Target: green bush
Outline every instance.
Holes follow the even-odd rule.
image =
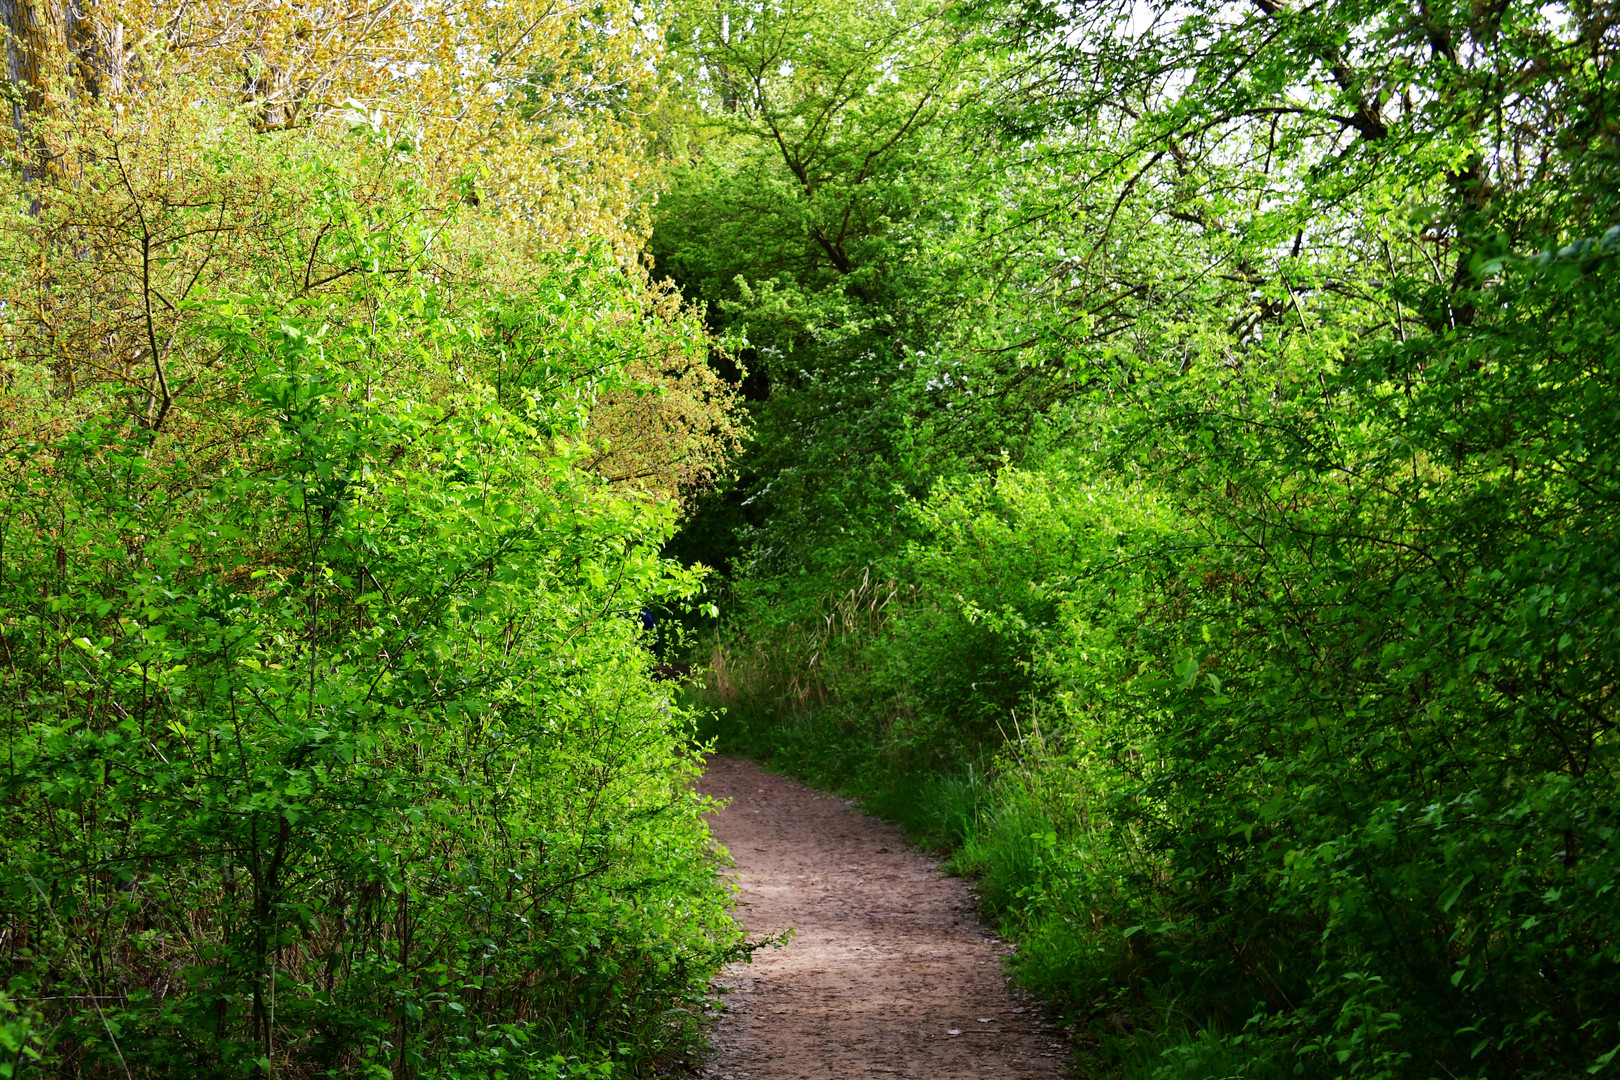
[[[184,344],[222,373],[215,394],[189,391],[155,421],[138,387],[87,386],[64,406],[39,369],[18,369],[0,484],[0,652],[4,656],[0,804],[0,959],[11,995],[0,1018],[6,1075],[105,1076],[601,1077],[642,1073],[694,1042],[708,977],[738,946],[690,782],[700,766],[690,721],[652,680],[638,610],[691,595],[697,578],[658,555],[675,522],[673,503],[611,485],[587,471],[592,405],[615,390],[657,393],[626,373],[636,352],[702,340],[691,325],[660,316],[617,263],[601,252],[552,253],[516,282],[456,260],[458,218],[424,212],[407,153],[382,140],[356,157],[311,140],[283,178],[315,189],[306,220],[272,220],[270,231],[307,229],[343,270],[324,294],[281,288],[289,268],[273,259],[189,300]]]
[[[1089,1066],[1134,1077],[1314,1075],[1413,1079],[1605,1076],[1620,1055],[1616,742],[1620,199],[1613,12],[1584,5],[1328,3],[977,1],[943,10],[716,7],[686,47],[704,136],[654,230],[661,264],[714,307],[745,360],[757,361],[759,438],[728,501],[692,531],[693,547],[730,548],[706,690],[721,741],[860,795],[978,874],[988,907],[1021,941],[1016,971],[1076,1019]],[[827,27],[859,39],[826,51]]]
[[[1208,411],[1220,388],[1190,377],[1163,387],[1134,444],[1156,464],[1150,475],[1127,453],[1095,464],[1091,481],[1059,460],[968,484],[943,484],[914,511],[923,537],[891,562],[882,619],[844,617],[862,593],[827,602],[817,631],[742,607],[709,691],[735,702],[719,735],[820,780],[844,785],[955,853],[1022,944],[1015,970],[1089,1025],[1096,1053],[1141,1076],[1268,1075],[1277,1070],[1355,1076],[1573,1076],[1606,1071],[1620,1036],[1620,958],[1613,893],[1620,878],[1613,692],[1620,660],[1615,583],[1615,295],[1620,229],[1606,239],[1508,265],[1470,335],[1364,348],[1327,385],[1336,407],[1324,413],[1316,386],[1255,403],[1246,423]],[[971,799],[931,799],[963,781],[970,762],[982,787]]]

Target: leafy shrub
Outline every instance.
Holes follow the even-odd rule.
[[[757,361],[759,438],[734,492],[692,534],[694,546],[724,547],[730,622],[714,640],[708,694],[721,740],[866,796],[979,875],[988,904],[1022,940],[1017,969],[1079,1019],[1089,1064],[1135,1076],[1499,1077],[1605,1075],[1620,1055],[1615,853],[1617,320],[1620,199],[1613,11],[1586,5],[1331,3],[977,1],[940,11],[900,6],[708,7],[684,48],[705,136],[655,227],[654,251]]]
[[[1613,300],[1619,230],[1607,240],[1508,265],[1490,288],[1495,308],[1465,337],[1365,348],[1328,386],[1333,409],[1323,411],[1316,387],[1256,400],[1251,424],[1209,412],[1219,388],[1190,378],[1166,385],[1133,444],[1154,457],[1150,482],[1126,455],[1113,458],[1114,481],[1081,480],[1060,461],[969,485],[943,485],[915,511],[926,535],[891,566],[899,604],[817,656],[831,720],[783,715],[771,681],[731,688],[745,705],[719,733],[893,806],[923,768],[961,778],[965,760],[997,766],[966,831],[936,827],[1022,942],[1017,971],[1087,1022],[1094,1051],[1138,1075],[1583,1075],[1609,1068],[1617,1031],[1616,849],[1614,551]],[[1002,739],[974,723],[997,699],[968,682],[990,665],[1022,695],[1001,705]],[[876,712],[913,715],[904,733],[928,732],[938,753],[920,756],[899,726],[860,721]],[[842,730],[830,759],[783,732]],[[809,664],[775,636],[778,665]]]
[[[110,264],[129,244],[76,229],[92,213],[150,230],[166,261],[133,280],[108,269],[126,321],[170,301],[168,379],[111,377],[82,354],[9,367],[0,486],[0,640],[5,768],[0,778],[0,956],[11,995],[1,1020],[8,1069],[61,1075],[587,1077],[642,1073],[692,1042],[708,975],[738,948],[690,781],[699,767],[690,721],[652,681],[636,612],[692,594],[697,578],[658,555],[674,524],[677,483],[629,482],[601,463],[615,403],[660,397],[659,372],[704,349],[700,328],[601,250],[490,248],[505,226],[470,209],[434,210],[411,147],[379,129],[297,132],[270,146],[238,150],[239,130],[222,120],[196,155],[171,162],[161,191],[103,169],[6,236],[61,259],[63,242],[95,243]],[[239,185],[294,196],[251,208],[195,162],[210,162]],[[16,296],[39,264],[17,259],[7,295]]]

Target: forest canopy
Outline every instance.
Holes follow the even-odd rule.
[[[665,1073],[700,1047],[709,976],[751,948],[733,925],[693,781],[712,740],[861,796],[978,878],[987,911],[1019,943],[1013,971],[1073,1022],[1082,1069],[1129,1078],[1602,1076],[1620,1067],[1617,487],[1620,231],[1619,13],[1604,4],[1040,0],[326,4],[6,1],[0,232],[0,964],[0,1076],[623,1077]],[[659,680],[691,660],[702,684],[683,696]]]
[[[711,641],[707,699],[727,709],[711,729],[733,745],[854,793],[952,851],[1021,947],[1016,970],[1076,1020],[1087,1069],[1132,1077],[1294,1076],[1473,1077],[1605,1075],[1620,1045],[1616,939],[1616,478],[1620,136],[1613,67],[1620,22],[1608,6],[1531,4],[1031,3],[719,5],[673,43],[700,121],[655,218],[653,254],[742,360],[754,431],[737,480],[706,499],[673,548],[725,567],[726,625]]]

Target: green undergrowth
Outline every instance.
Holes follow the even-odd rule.
[[[590,395],[641,392],[621,357],[680,344],[679,326],[651,316],[616,264],[591,251],[525,264],[518,287],[447,271],[459,220],[423,217],[414,161],[380,135],[345,155],[314,138],[261,166],[271,190],[300,183],[265,235],[305,229],[317,247],[397,252],[438,274],[332,271],[345,291],[287,302],[285,266],[251,264],[233,280],[238,293],[197,301],[188,333],[224,388],[184,399],[161,427],[122,384],[57,398],[40,368],[21,368],[0,394],[0,424],[32,422],[0,458],[0,1078],[546,1080],[645,1077],[696,1049],[711,973],[746,951],[715,873],[694,777],[692,724],[653,677],[639,610],[691,594],[696,578],[657,553],[674,526],[673,502],[613,486],[586,470]],[[542,374],[513,373],[507,349],[538,354],[563,340]],[[222,211],[204,207],[164,228],[211,230]]]
[[[1290,1075],[1361,1080],[1603,1079],[1620,1071],[1620,206],[1614,22],[1573,5],[1294,5],[1155,0],[1134,6],[1022,0],[958,6],[811,3],[767,11],[698,17],[684,41],[706,126],[657,211],[651,251],[746,368],[753,430],[736,478],[700,504],[678,539],[682,557],[718,567],[699,653],[720,744],[860,798],[978,878],[987,911],[1020,944],[1014,972],[1075,1024],[1088,1076],[1197,1079]]]
[[[728,710],[714,732],[721,744],[860,797],[980,878],[987,910],[1021,946],[1014,972],[1074,1022],[1090,1070],[1120,1077],[1329,1076],[1392,1080],[1609,1076],[1620,1056],[1620,952],[1613,893],[1620,888],[1620,756],[1615,724],[1620,609],[1614,602],[1620,486],[1607,432],[1616,431],[1614,291],[1620,284],[1620,226],[1599,242],[1517,267],[1468,341],[1368,349],[1335,378],[1343,408],[1324,415],[1311,392],[1254,403],[1266,413],[1236,431],[1198,425],[1203,392],[1188,379],[1160,387],[1181,413],[1120,417],[1153,452],[1133,463],[1060,446],[1033,467],[940,483],[902,508],[888,553],[874,540],[867,565],[737,579],[707,657],[709,703]],[[1494,364],[1464,391],[1437,373]],[[1517,424],[1525,427],[1507,457],[1482,449]],[[1410,362],[1411,390],[1387,373]]]

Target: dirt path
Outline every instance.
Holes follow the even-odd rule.
[[[786,948],[760,950],[751,965],[733,965],[720,980],[727,987],[718,1034],[719,1055],[703,1075],[721,1080],[850,1080],[868,1077],[956,1080],[960,1078],[1059,1077],[1065,1054],[1058,1036],[1044,1027],[1033,1003],[1009,990],[999,970],[1004,949],[975,922],[968,884],[943,875],[932,860],[908,848],[900,831],[746,761],[714,757],[699,788],[708,795],[733,801],[710,824],[735,861],[739,888],[738,918],[755,938],[791,928],[796,932]]]

